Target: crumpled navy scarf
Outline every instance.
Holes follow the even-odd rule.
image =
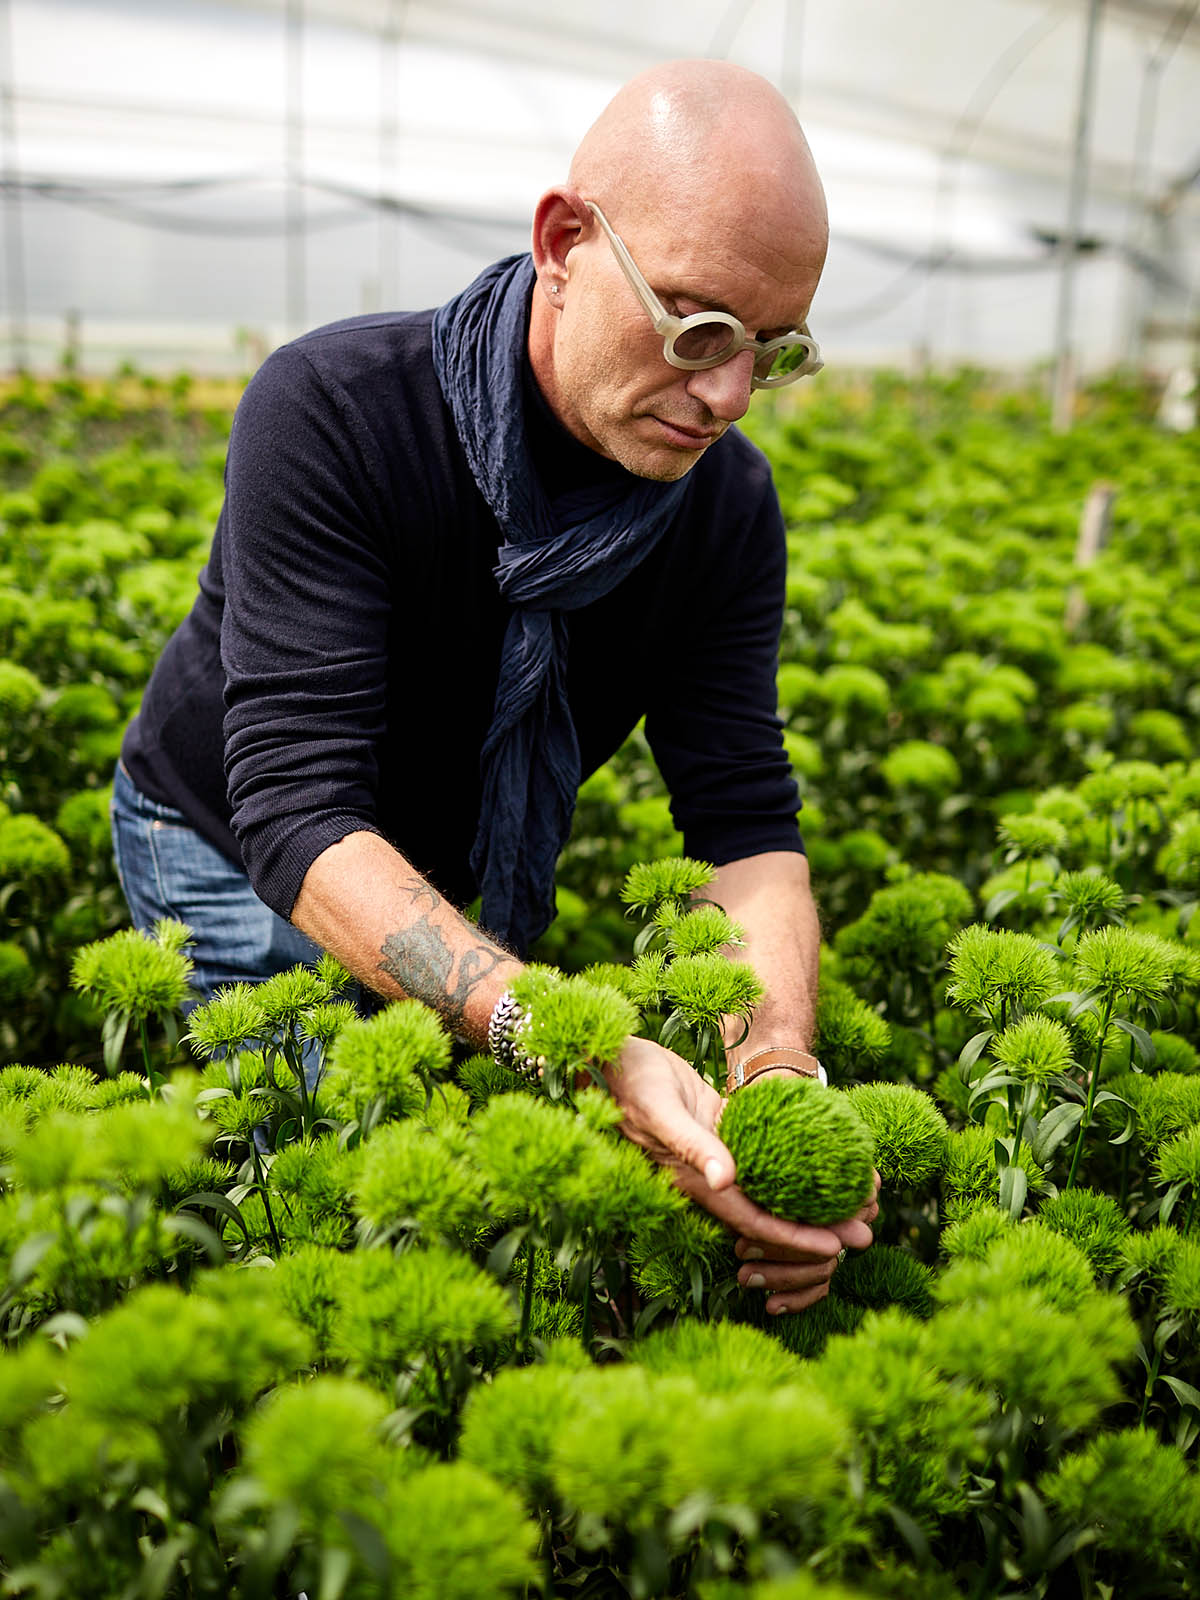
[[[523,388],[529,304],[536,276],[528,254],[498,261],[434,315],[433,364],[479,489],[499,522],[502,536],[495,573],[501,593],[513,608],[504,637],[493,718],[481,755],[482,801],[471,863],[482,892],[482,924],[522,954],[554,916],[554,876],[558,854],[567,840],[581,775],[580,753],[566,693],[567,613],[607,594],[647,556],[672,521],[685,489],[682,481],[666,485],[630,476],[628,493],[615,499],[610,487],[567,497],[569,520],[557,521],[535,473],[525,438]]]

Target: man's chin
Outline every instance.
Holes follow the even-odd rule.
[[[622,441],[613,452],[613,458],[630,473],[649,480],[666,483],[678,482],[695,466],[704,453],[704,449],[684,450],[667,446],[652,446],[639,442]]]

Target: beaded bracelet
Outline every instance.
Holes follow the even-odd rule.
[[[526,1078],[535,1079],[545,1062],[526,1055],[519,1047],[519,1039],[526,1021],[526,1013],[509,988],[504,992],[493,1008],[489,1020],[487,1032],[488,1049],[497,1064]]]

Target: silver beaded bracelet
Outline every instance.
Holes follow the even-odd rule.
[[[497,1001],[490,1015],[487,1032],[487,1042],[490,1053],[497,1064],[526,1078],[535,1079],[543,1063],[525,1054],[519,1047],[520,1035],[526,1020],[525,1011],[509,988]]]

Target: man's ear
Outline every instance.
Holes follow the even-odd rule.
[[[542,195],[536,207],[532,232],[531,250],[540,288],[552,305],[560,305],[568,274],[568,254],[591,224],[591,216],[579,195],[570,188],[554,188]]]

